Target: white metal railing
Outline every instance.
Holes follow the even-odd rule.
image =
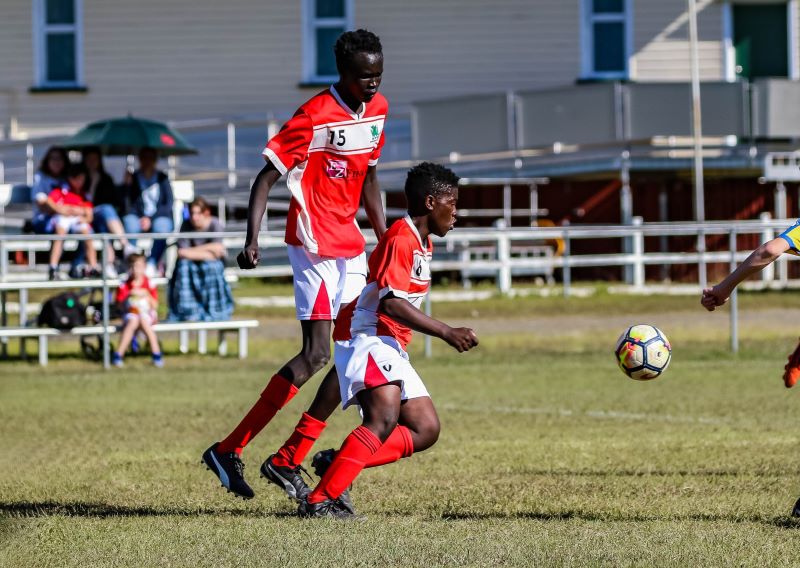
[[[449,253],[430,263],[433,272],[454,271],[494,274],[499,291],[505,295],[512,290],[512,273],[562,270],[563,295],[570,296],[572,287],[572,269],[582,267],[630,267],[630,282],[636,289],[645,287],[645,267],[656,265],[698,265],[698,287],[704,287],[707,282],[707,267],[709,263],[727,263],[733,268],[750,253],[737,251],[736,237],[740,235],[758,235],[761,242],[766,242],[793,223],[791,219],[773,220],[765,213],[760,220],[720,221],[697,223],[643,223],[641,218],[634,218],[632,225],[542,227],[495,229],[456,229],[442,239],[438,249]],[[0,283],[9,283],[8,252],[15,250],[23,250],[32,243],[42,244],[58,240],[89,240],[102,243],[98,248],[104,255],[108,244],[117,238],[113,235],[0,235]],[[718,237],[724,241],[717,251],[680,252],[646,251],[645,238],[655,236]],[[598,254],[573,254],[573,244],[580,239],[622,239],[630,252]],[[556,240],[564,241],[562,255],[516,256],[511,252],[517,247]],[[786,254],[779,261],[761,273],[762,283],[785,286],[789,283]],[[286,276],[292,274],[287,262],[236,272],[237,277],[255,276],[260,277]],[[220,237],[229,250],[243,247],[244,237],[241,232],[191,233],[192,237]],[[283,234],[275,231],[264,231],[258,240],[262,248],[282,247]],[[731,348],[738,350],[737,301],[735,293],[731,300]],[[146,239],[164,238],[173,242],[179,235],[175,233],[161,234],[148,233],[129,236]],[[108,281],[104,276],[102,280],[104,295],[104,320],[106,324]],[[461,252],[480,247],[483,258],[473,258]],[[495,250],[494,258],[485,258],[487,245]],[[366,238],[370,248],[377,239],[368,232]],[[6,292],[0,291],[4,305]],[[24,283],[14,282],[16,286],[24,287]]]

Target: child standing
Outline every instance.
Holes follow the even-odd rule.
[[[145,275],[146,267],[145,257],[140,254],[131,254],[128,259],[130,274],[128,280],[120,285],[117,294],[116,301],[125,305],[124,327],[122,331],[118,348],[112,355],[112,364],[117,367],[122,367],[124,355],[136,332],[141,329],[147,338],[152,354],[152,360],[154,365],[159,368],[164,366],[163,358],[157,336],[152,326],[157,320],[157,311],[158,301],[157,290]]]

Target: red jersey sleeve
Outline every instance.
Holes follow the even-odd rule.
[[[368,163],[369,166],[374,166],[378,163],[385,140],[385,131],[381,132],[381,133],[377,147],[374,149],[370,155]]]
[[[295,114],[267,144],[262,154],[284,175],[305,160],[313,137],[313,124],[310,117],[301,108]]]
[[[413,267],[413,257],[414,245],[407,240],[400,238],[393,238],[387,242],[375,271],[375,278],[379,291],[379,297],[383,298],[391,293],[396,297],[407,299],[411,283],[411,275]]]
[[[130,283],[127,280],[119,285],[116,296],[116,300],[119,304],[125,302],[130,295],[131,289]]]

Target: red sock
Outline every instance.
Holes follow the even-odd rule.
[[[307,413],[303,413],[292,434],[274,456],[273,463],[278,466],[285,467],[295,467],[302,463],[313,445],[320,436],[327,424],[323,421],[318,420]]]
[[[328,499],[336,499],[353,481],[365,466],[367,462],[379,449],[381,445],[380,439],[368,429],[362,425],[353,430],[345,440],[334,460],[317,486],[308,497],[308,503],[319,503]]]
[[[370,468],[395,462],[402,458],[410,457],[414,450],[410,430],[404,426],[398,425],[376,453],[366,463],[365,468]]]
[[[235,452],[240,455],[242,450],[248,443],[253,438],[268,424],[278,411],[291,400],[298,390],[288,379],[277,374],[273,376],[259,399],[239,424],[217,447],[217,451],[221,453]]]

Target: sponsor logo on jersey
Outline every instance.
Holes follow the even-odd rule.
[[[379,141],[380,135],[380,129],[377,125],[373,124],[370,128],[371,138],[371,143],[375,143]]]
[[[330,159],[332,160],[328,160],[328,164],[326,170],[328,177],[335,179],[345,179],[347,176],[347,160],[334,160]]]

